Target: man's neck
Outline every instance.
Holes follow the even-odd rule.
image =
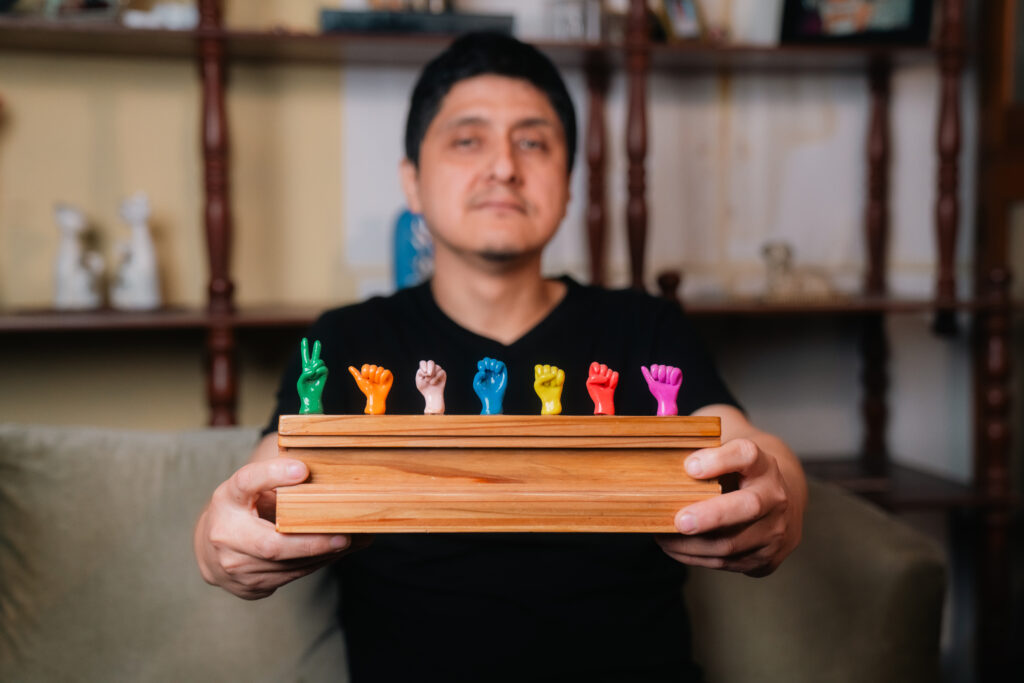
[[[436,268],[431,284],[432,293],[438,306],[446,315],[465,329],[504,344],[511,344],[531,330],[549,314],[565,295],[566,287],[563,282],[546,280],[541,276],[539,256],[522,263],[496,265],[492,268],[484,268],[438,253],[439,260],[435,262]]]

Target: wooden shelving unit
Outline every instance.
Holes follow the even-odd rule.
[[[956,298],[953,262],[960,205],[958,197],[961,77],[967,50],[964,0],[937,0],[941,22],[933,46],[799,46],[765,47],[705,44],[650,44],[644,0],[632,0],[624,44],[543,42],[538,45],[561,66],[584,66],[587,78],[586,119],[582,122],[589,186],[585,202],[591,281],[603,284],[607,242],[605,97],[611,72],[624,72],[627,78],[628,230],[632,283],[642,288],[648,280],[644,261],[648,218],[645,167],[648,140],[647,83],[651,71],[685,76],[735,70],[781,77],[796,71],[865,73],[870,83],[871,103],[865,151],[868,173],[865,219],[866,271],[861,294],[839,300],[792,303],[740,299],[683,301],[687,313],[694,317],[765,316],[852,316],[862,321],[864,441],[859,458],[840,462],[808,461],[808,470],[895,509],[973,508],[982,514],[986,568],[1007,563],[1008,519],[1013,502],[1009,478],[1009,317],[1023,306],[1010,302],[1005,225],[978,220],[974,291],[968,298]],[[134,30],[112,25],[58,23],[18,18],[0,18],[0,55],[6,51],[196,60],[200,75],[207,251],[209,262],[208,305],[202,309],[137,314],[108,311],[74,314],[39,311],[0,312],[0,333],[190,329],[205,332],[211,424],[232,424],[235,418],[236,374],[236,331],[246,328],[303,328],[313,320],[317,311],[273,308],[236,310],[228,264],[232,225],[224,95],[226,70],[231,62],[421,65],[447,45],[448,37],[236,31],[223,27],[218,0],[198,0],[201,22],[195,31]],[[975,480],[967,487],[892,464],[887,443],[888,342],[883,321],[891,314],[933,314],[939,331],[950,331],[955,312],[971,320],[974,355]],[[889,233],[890,94],[893,70],[908,64],[933,64],[939,75],[937,161],[936,243],[939,256],[934,297],[916,299],[891,296],[886,285],[886,256]],[[1007,615],[997,592],[983,590],[980,610],[985,624],[978,646],[979,662],[1006,661],[999,634]],[[1007,201],[1010,176],[1024,168],[1022,156],[989,152],[990,168],[1006,168],[986,188],[982,211]],[[1015,0],[995,0],[985,3],[986,55],[1008,50],[1001,29]],[[1007,132],[1023,130],[1020,105],[1008,114]],[[1005,583],[1007,576],[985,568],[986,576]],[[985,149],[998,150],[1006,141],[995,137]],[[675,296],[670,283],[662,293]]]

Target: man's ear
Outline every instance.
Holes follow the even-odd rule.
[[[422,204],[420,200],[419,188],[418,171],[417,167],[407,158],[401,161],[399,167],[399,174],[403,192],[405,195],[407,204],[411,212],[419,214],[422,213]]]

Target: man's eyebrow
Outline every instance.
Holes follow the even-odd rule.
[[[444,125],[444,129],[455,129],[464,126],[480,126],[491,125],[492,121],[485,117],[474,115],[468,115],[451,120]],[[553,121],[547,118],[541,117],[532,117],[516,121],[511,128],[515,129],[539,127],[556,127]]]
[[[535,117],[521,120],[516,122],[513,126],[514,129],[524,128],[547,127],[556,128],[556,127],[553,121],[542,117]]]

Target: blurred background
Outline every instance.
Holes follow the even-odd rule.
[[[409,91],[423,63],[447,43],[443,30],[421,15],[507,22],[518,37],[536,42],[558,62],[575,99],[581,134],[569,214],[545,257],[545,271],[593,281],[587,201],[604,205],[602,281],[613,288],[639,283],[656,293],[658,276],[670,270],[682,279],[675,293],[695,317],[731,387],[759,426],[782,436],[802,457],[871,494],[890,490],[890,464],[920,476],[901,495],[919,503],[926,486],[954,486],[921,507],[941,514],[916,521],[943,539],[954,533],[944,517],[979,481],[979,409],[992,387],[1020,396],[1022,278],[995,290],[989,267],[1024,272],[1023,178],[997,151],[1010,149],[997,118],[1024,100],[1024,51],[1006,50],[995,64],[984,48],[1001,25],[1011,46],[1024,44],[1024,6],[1011,0],[990,3],[898,1],[711,0],[649,3],[643,35],[630,34],[630,0],[398,2],[283,0],[224,0],[218,17],[190,3],[20,1],[0,13],[0,421],[177,430],[214,422],[262,425],[270,414],[282,365],[316,311],[396,290],[396,223],[404,207],[397,178]],[[154,310],[117,310],[109,292],[124,264],[118,243],[131,234],[121,203],[142,191],[161,301]],[[57,202],[75,206],[86,225],[79,244],[103,257],[96,310],[58,310],[59,259],[68,238],[53,210]],[[631,99],[645,104],[646,234],[641,272],[632,266],[627,215],[631,87],[640,73],[647,89]],[[994,371],[977,351],[991,301],[997,301],[1006,353]],[[884,230],[881,289],[867,285],[871,225]],[[996,461],[1010,464],[1010,479],[1019,491],[1020,429]],[[404,12],[423,23],[373,25],[373,12]],[[208,217],[208,201],[227,188],[228,221]],[[1019,400],[999,409],[1009,426],[1024,423]],[[969,640],[971,626],[949,621],[946,641]],[[957,231],[941,257],[936,220]],[[587,138],[595,105],[603,112],[603,135]],[[225,53],[204,62],[203,37]],[[948,669],[966,676],[968,656],[959,654]],[[600,160],[588,159],[592,139],[602,140]],[[951,35],[942,18],[951,10],[959,15]],[[942,267],[955,278],[936,290]]]

